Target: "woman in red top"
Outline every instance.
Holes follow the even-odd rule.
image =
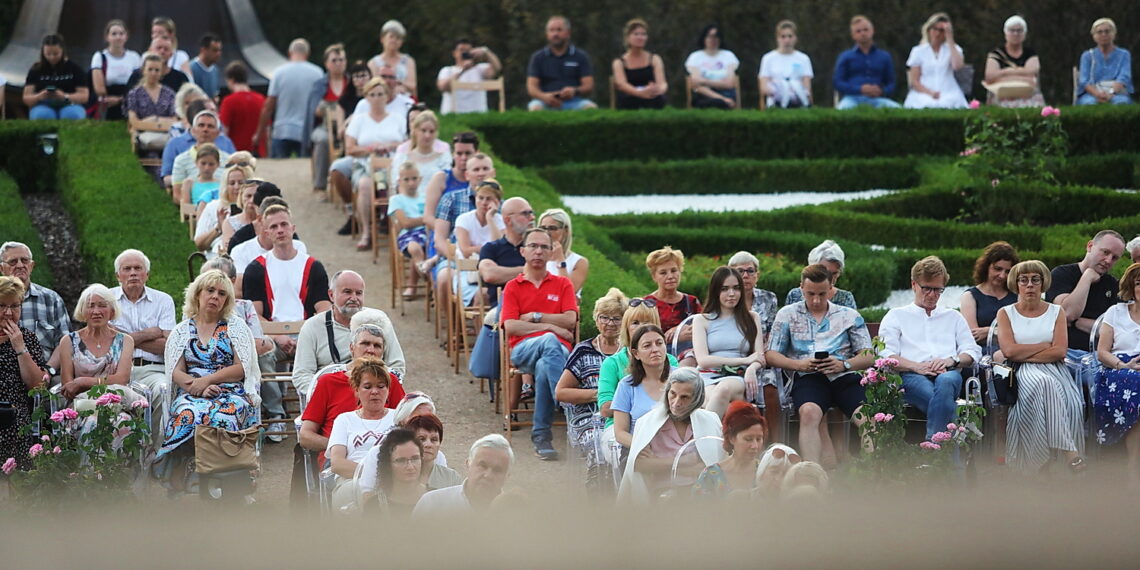
[[[646,265],[657,287],[651,294],[645,296],[643,302],[652,301],[660,316],[662,329],[666,330],[666,341],[672,346],[676,337],[677,352],[676,356],[680,362],[680,366],[695,366],[696,362],[692,354],[692,325],[679,326],[682,322],[691,315],[702,312],[702,306],[696,296],[679,292],[678,288],[684,263],[683,252],[666,246],[649,254],[646,259]]]

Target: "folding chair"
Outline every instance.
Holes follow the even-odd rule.
[[[500,346],[500,377],[497,388],[498,394],[496,405],[502,405],[505,431],[506,429],[508,442],[515,428],[520,428],[534,425],[532,421],[513,419],[521,414],[529,414],[533,417],[534,410],[526,406],[527,402],[520,399],[518,408],[512,408],[510,402],[513,380],[518,377],[518,384],[521,385],[522,372],[515,367],[510,359],[510,347],[508,341],[508,336],[504,328],[500,326],[499,342]],[[552,427],[560,426],[565,427],[567,423],[563,420],[552,421]],[[580,327],[576,326],[575,338],[573,344],[577,344],[580,336]]]
[[[193,241],[198,217],[196,205],[192,203],[180,203],[179,208],[182,221],[188,224],[190,239]]]
[[[406,315],[406,302],[402,294],[403,290],[408,287],[413,272],[418,271],[398,248],[398,236],[402,229],[395,218],[390,218],[387,239],[389,254],[389,270],[391,281],[390,302],[394,310],[398,298],[400,302],[400,316]],[[413,294],[425,293],[425,295],[430,295],[433,289],[430,277],[421,276],[413,288]],[[430,318],[430,300],[425,307]]]
[[[293,423],[295,418],[299,418],[303,410],[300,393],[292,386],[292,359],[277,362],[278,370],[273,372],[262,372],[262,383],[269,382],[282,384],[282,400],[286,414],[285,418],[266,419],[261,423],[266,427],[266,431],[273,431],[272,427],[280,425],[279,432],[286,435],[290,434],[288,423]],[[266,336],[283,335],[297,335],[304,321],[279,322],[263,321],[262,326],[263,332]],[[290,417],[291,408],[295,408],[296,416]],[[296,435],[295,428],[292,435]]]
[[[379,258],[379,220],[387,218],[387,213],[389,202],[389,173],[391,166],[391,159],[386,157],[372,156],[371,161],[375,186],[375,193],[373,197],[373,203],[369,213],[370,219],[370,238],[372,253],[372,263],[375,264]]]
[[[464,306],[461,290],[453,290],[451,305],[453,309],[450,328],[449,343],[454,342],[454,350],[452,350],[452,362],[456,375],[460,370],[460,354],[467,354],[469,359],[476,338],[483,325],[483,321],[486,315],[486,310],[483,297],[484,285],[478,270],[479,259],[475,258],[457,259],[456,272],[458,283],[462,284],[467,275],[474,275],[478,289],[471,306]],[[483,379],[480,379],[480,390],[482,393]],[[469,326],[472,334],[467,333]]]
[[[701,437],[692,439],[686,442],[680,447],[676,453],[672,464],[670,482],[671,486],[674,490],[681,489],[687,490],[689,486],[677,484],[677,474],[682,456],[692,447],[703,441],[711,441],[720,442],[715,447],[718,453],[717,462],[722,461],[727,455],[723,447],[723,438],[716,436],[703,436]]]
[[[473,91],[498,92],[498,108],[499,112],[505,112],[505,86],[504,77],[500,75],[499,77],[494,79],[474,82],[469,82],[451,81],[451,93],[455,102],[456,92],[461,90],[466,91]]]
[[[140,165],[146,168],[160,168],[162,164],[161,156],[157,157],[145,157],[139,156],[137,136],[143,131],[135,129],[128,129],[130,138],[132,153],[138,158]],[[102,107],[104,114],[105,112],[105,107]],[[101,102],[100,106],[104,106]]]

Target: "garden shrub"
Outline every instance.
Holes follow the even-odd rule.
[[[10,241],[20,242],[27,245],[37,263],[34,273],[34,282],[52,289],[54,281],[51,265],[48,261],[39,233],[28,215],[17,184],[8,174],[0,171],[0,229],[0,243]]]

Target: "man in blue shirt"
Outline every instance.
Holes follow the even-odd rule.
[[[562,16],[551,16],[546,25],[547,46],[531,55],[527,71],[527,92],[532,99],[528,105],[528,110],[576,110],[597,108],[596,104],[588,98],[594,87],[592,66],[588,54],[570,43],[571,27],[569,20]]]
[[[221,71],[217,64],[221,58],[222,48],[221,39],[213,33],[206,33],[200,40],[198,57],[189,63],[194,83],[201,87],[211,99],[217,100],[221,83]]]
[[[889,98],[895,88],[895,78],[892,58],[889,53],[876,47],[873,42],[874,30],[872,23],[864,16],[858,15],[853,17],[850,24],[851,34],[856,45],[839,56],[833,76],[835,90],[841,97],[836,109],[852,109],[859,105],[869,105],[876,108],[900,108],[899,104]]]

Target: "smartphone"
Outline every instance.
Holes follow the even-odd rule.
[[[242,213],[242,209],[236,204],[231,203],[229,206],[229,211],[230,215],[234,216],[238,215]]]
[[[48,85],[50,86],[45,87],[45,90],[49,92],[54,92],[57,90],[57,86],[53,85]]]
[[[461,53],[461,59],[466,60],[471,60],[474,58],[473,54],[469,51],[465,51]]]
[[[825,351],[816,351],[814,354],[814,358],[817,360],[823,360],[829,358],[829,352]]]

